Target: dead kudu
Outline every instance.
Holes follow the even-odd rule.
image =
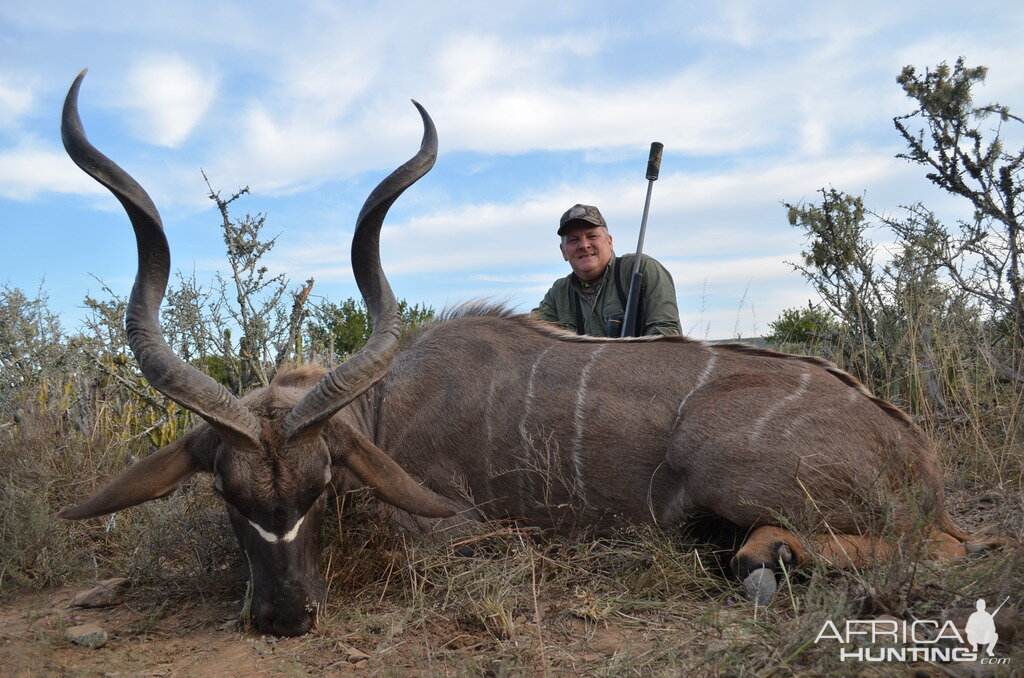
[[[816,557],[840,564],[861,564],[885,556],[889,547],[880,537],[883,525],[907,531],[923,522],[927,548],[932,555],[963,555],[968,537],[953,526],[946,512],[935,453],[903,412],[869,394],[854,378],[821,360],[775,353],[740,345],[710,345],[681,337],[606,339],[578,337],[522,316],[476,306],[429,325],[400,347],[398,306],[379,261],[379,232],[393,201],[432,167],[437,147],[433,123],[417,103],[425,129],[420,151],[373,190],[358,217],[352,249],[354,275],[375,323],[367,347],[330,373],[310,366],[279,374],[272,385],[238,399],[211,378],[175,356],[163,338],[157,315],[169,274],[169,250],[157,211],[142,187],[87,141],[76,108],[83,73],[73,84],[64,107],[62,130],[66,150],[80,167],[112,191],[126,209],[136,234],[140,264],[125,319],[130,345],[151,386],[205,420],[177,441],[134,464],[84,503],[60,512],[67,519],[87,519],[168,495],[195,472],[212,473],[241,546],[251,564],[254,622],[262,632],[297,636],[312,627],[325,585],[320,569],[319,530],[329,484],[341,489],[369,485],[407,526],[446,526],[493,518],[513,518],[528,524],[561,528],[606,528],[621,522],[651,522],[670,527],[697,515],[709,515],[748,532],[731,565],[752,596],[766,602],[775,588],[774,570]],[[783,525],[808,524],[809,515],[818,535],[800,538]]]

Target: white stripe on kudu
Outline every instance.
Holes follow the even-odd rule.
[[[697,381],[693,387],[682,400],[678,406],[676,416],[671,430],[675,429],[679,422],[684,406],[690,397],[707,382],[718,359],[718,355],[713,348],[709,348],[711,355]]]
[[[584,421],[583,410],[590,370],[601,352],[606,348],[607,344],[602,344],[592,352],[590,359],[581,371],[574,412],[574,425],[575,431],[571,453],[571,458],[574,472],[576,488],[580,495],[584,496],[584,485],[582,473],[582,462],[581,458],[582,450],[583,428]]]
[[[259,535],[262,538],[269,543],[276,543],[280,542],[285,543],[290,542],[296,538],[299,529],[304,520],[305,514],[296,521],[292,529],[280,537],[263,529],[263,528],[249,519],[248,522]]]
[[[773,415],[786,404],[802,396],[806,392],[811,375],[809,372],[802,372],[800,378],[800,383],[794,391],[775,403],[755,422],[749,440],[752,444],[760,435],[764,426]]]
[[[543,351],[539,355],[531,367],[526,389],[523,407],[523,414],[519,426],[519,430],[523,443],[529,445],[531,440],[526,427],[527,420],[531,412],[532,403],[534,396],[534,382],[538,366],[553,346],[549,346]]]

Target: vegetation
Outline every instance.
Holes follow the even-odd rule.
[[[372,330],[372,319],[367,311],[365,304],[360,300],[349,299],[339,304],[328,302],[320,304],[312,310],[307,328],[310,354],[331,356],[335,359],[344,359],[358,351],[366,342]],[[434,317],[434,310],[421,304],[410,305],[404,300],[399,300],[399,311],[402,323],[405,328],[416,328]]]
[[[839,663],[837,646],[813,641],[824,622],[879,617],[938,620],[951,608],[972,608],[977,597],[1024,606],[1024,558],[1018,545],[953,563],[921,562],[912,548],[898,548],[892,563],[845,573],[815,566],[787,574],[770,609],[755,608],[727,576],[730,551],[687,532],[671,534],[644,528],[602,539],[562,539],[504,523],[480,527],[489,537],[440,546],[409,543],[386,529],[379,502],[359,493],[340,497],[323,539],[330,594],[317,632],[293,641],[244,640],[266,670],[286,675],[323,674],[349,667],[352,647],[367,653],[373,673],[387,675],[504,675],[573,673],[591,675],[886,675],[903,666]],[[908,67],[898,79],[917,109],[895,120],[908,145],[907,159],[927,166],[932,181],[971,202],[974,218],[947,226],[919,205],[904,209],[901,218],[873,215],[858,197],[823,188],[819,205],[788,205],[789,220],[809,236],[799,268],[820,293],[820,306],[788,311],[772,324],[771,340],[777,347],[825,355],[864,380],[874,391],[908,409],[931,434],[942,456],[949,501],[958,522],[970,532],[1024,540],[1024,402],[1021,375],[1019,154],[1004,151],[999,125],[1021,122],[1004,107],[971,104],[971,90],[985,75],[959,62],[920,74]],[[121,322],[125,300],[108,290],[106,299],[86,299],[91,315],[78,331],[61,327],[43,292],[0,291],[0,595],[9,605],[32,592],[122,575],[133,582],[124,622],[114,631],[121,648],[97,670],[144,674],[162,661],[147,650],[186,633],[212,644],[234,637],[247,572],[208,478],[196,478],[166,501],[148,503],[105,520],[71,523],[56,519],[56,510],[88,494],[128,464],[179,436],[190,416],[147,386],[126,347]],[[179,274],[162,313],[173,349],[238,393],[266,382],[283,362],[317,360],[331,365],[357,350],[368,334],[369,320],[361,302],[314,303],[312,280],[296,289],[260,263],[275,241],[265,238],[263,215],[232,219],[228,209],[246,190],[224,199],[210,189],[222,217],[230,272],[208,285]],[[82,673],[83,655],[68,651],[61,632],[70,612],[45,603],[43,612],[28,614],[18,646],[53,673]],[[409,326],[430,318],[433,310],[402,302],[403,319]],[[867,236],[880,227],[897,243],[888,258]],[[999,650],[1019,667],[1024,658],[1019,644]]]
[[[843,329],[831,314],[813,307],[803,309],[785,309],[777,320],[768,323],[772,332],[763,339],[773,346],[791,345],[823,346],[834,340]]]
[[[790,223],[805,232],[808,246],[796,267],[820,294],[821,306],[809,311],[788,310],[779,327],[794,329],[795,313],[810,313],[835,320],[827,331],[787,337],[776,329],[772,339],[787,349],[821,352],[856,374],[876,392],[924,417],[991,421],[986,413],[1019,401],[1024,384],[1024,302],[1022,298],[1022,205],[1024,149],[1007,150],[1004,138],[1018,132],[1023,121],[1002,104],[975,105],[973,95],[986,76],[985,67],[969,68],[961,58],[952,66],[942,64],[923,73],[908,65],[896,79],[916,108],[893,121],[908,150],[898,156],[925,167],[930,182],[967,202],[972,217],[950,224],[920,203],[902,207],[896,215],[879,215],[866,208],[862,198],[833,188],[821,189],[821,202],[786,206]],[[1000,420],[995,438],[1017,446],[1024,436],[1024,420],[1017,414]],[[893,245],[882,249],[869,238],[872,232]]]

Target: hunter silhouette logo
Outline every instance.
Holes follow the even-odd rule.
[[[976,605],[977,611],[971,614],[965,628],[968,641],[973,651],[977,654],[979,645],[985,647],[988,657],[994,656],[994,648],[998,640],[994,617],[1001,608],[1002,604],[992,613],[986,612],[986,604],[984,599],[978,599]]]
[[[952,621],[917,620],[910,622],[889,619],[848,620],[840,627],[830,620],[825,622],[814,641],[815,645],[824,640],[839,641],[839,661],[888,662],[979,662],[983,664],[1009,664],[1009,658],[995,658],[994,649],[999,639],[994,617],[1010,598],[1006,598],[993,612],[987,612],[985,599],[976,600],[976,611],[971,614],[963,628],[966,638]]]

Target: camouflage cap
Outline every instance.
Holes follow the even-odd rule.
[[[607,227],[605,220],[597,208],[593,206],[580,204],[576,204],[562,215],[557,233],[560,236],[564,235],[568,227],[574,225],[579,222],[585,225]]]

